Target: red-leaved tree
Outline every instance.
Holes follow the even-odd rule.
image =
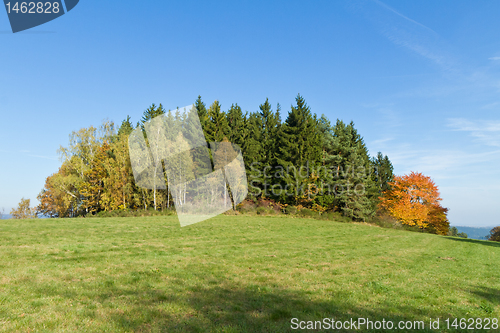
[[[409,175],[395,176],[394,181],[389,183],[390,188],[382,193],[380,206],[385,209],[395,218],[404,224],[412,226],[417,226],[423,229],[427,229],[431,232],[444,235],[448,233],[449,223],[447,216],[448,209],[440,205],[441,198],[437,187],[430,177],[426,176],[421,173],[411,172]]]

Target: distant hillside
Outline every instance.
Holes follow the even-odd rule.
[[[454,226],[458,229],[459,232],[463,232],[467,234],[469,238],[474,239],[483,240],[487,239],[488,234],[489,236],[490,230],[494,227],[482,227],[478,228],[472,227]]]
[[[1,217],[1,219],[10,219],[13,217],[9,214],[2,214]]]

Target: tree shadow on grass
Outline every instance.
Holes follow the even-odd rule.
[[[429,313],[406,304],[396,304],[392,303],[362,306],[349,300],[349,293],[339,293],[331,296],[331,301],[319,301],[311,300],[310,293],[283,289],[273,289],[263,290],[256,286],[229,285],[225,282],[223,286],[212,286],[194,287],[179,295],[169,294],[156,290],[135,290],[136,294],[141,295],[129,310],[111,314],[111,318],[120,329],[126,331],[199,332],[297,332],[292,327],[291,318],[297,318],[301,321],[321,321],[325,318],[331,318],[342,322],[367,318],[373,321],[392,321],[396,326],[399,321],[424,321],[426,327],[420,332],[437,332],[429,329],[429,318],[449,317],[448,313]],[[174,315],[168,308],[186,308],[186,313]],[[382,332],[382,329],[369,329],[357,326],[357,330],[365,332]],[[332,331],[332,328],[316,326],[315,331]],[[116,288],[113,297],[120,297],[121,291]],[[351,332],[353,329],[336,329],[337,332]],[[125,293],[131,293],[128,289]]]
[[[493,288],[483,286],[479,286],[474,288],[475,289],[470,292],[475,295],[476,295],[485,300],[488,301],[497,306],[500,305],[500,290]]]
[[[444,239],[461,242],[471,243],[480,245],[496,247],[500,247],[500,242],[496,242],[483,240],[479,240],[462,238],[454,237],[443,237]]]
[[[242,284],[219,278],[204,283],[187,285],[185,279],[177,279],[171,282],[168,287],[153,287],[138,276],[138,279],[119,284],[112,280],[106,280],[94,286],[88,293],[74,290],[71,285],[66,288],[49,284],[38,286],[37,293],[47,296],[57,296],[78,303],[82,300],[87,306],[78,310],[78,321],[91,321],[96,324],[87,328],[101,330],[105,325],[106,329],[121,332],[295,332],[303,330],[292,329],[292,317],[302,321],[321,321],[327,317],[342,322],[366,318],[372,321],[391,321],[396,325],[401,321],[405,322],[423,321],[426,327],[419,332],[438,332],[429,328],[429,318],[439,319],[466,317],[468,309],[451,314],[446,306],[424,309],[420,306],[425,300],[418,303],[409,303],[406,294],[393,294],[387,299],[373,296],[397,292],[381,288],[377,283],[371,283],[366,289],[367,297],[364,301],[353,297],[350,291],[325,291],[321,300],[314,299],[316,292],[297,290],[253,284]],[[491,316],[500,302],[500,290],[491,288],[471,286],[469,292],[484,300],[478,306]],[[356,326],[358,331],[367,332],[383,332],[388,330]],[[357,330],[320,328],[316,327],[315,331],[320,332],[324,331],[351,332]],[[452,329],[445,332],[459,332]]]

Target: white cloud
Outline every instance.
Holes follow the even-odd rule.
[[[457,63],[453,57],[443,49],[443,43],[436,32],[430,28],[408,17],[382,2],[377,0],[365,2],[359,1],[353,3],[358,4],[350,7],[362,12],[366,18],[372,22],[385,37],[395,44],[408,49],[417,54],[430,60],[446,71],[456,72]]]
[[[408,21],[426,29],[435,34],[436,34],[433,30],[426,26],[420,23],[415,21],[400,13],[391,7],[378,0],[374,0],[374,2],[381,6],[385,8]]]
[[[484,109],[493,109],[499,106],[500,104],[500,102],[492,102],[494,103],[490,103],[485,105],[480,108]]]
[[[407,174],[412,171],[424,173],[436,179],[459,179],[465,176],[495,172],[497,164],[493,162],[500,160],[500,150],[482,153],[469,153],[458,150],[436,149],[415,149],[408,145],[403,145],[398,148],[386,152],[394,165],[398,174]]]
[[[386,104],[378,103],[364,103],[360,106],[370,109],[373,109],[380,114],[379,120],[377,122],[380,126],[386,129],[391,129],[402,126],[403,122],[400,114],[391,107],[395,104],[393,103]]]
[[[58,158],[54,157],[45,156],[39,155],[30,155],[32,154],[28,155],[28,156],[33,157],[45,159],[51,160],[58,161]]]
[[[451,128],[455,131],[459,131],[468,132],[470,136],[474,138],[476,142],[489,146],[500,147],[500,121],[495,121],[475,120],[473,121],[462,118],[450,118],[448,122],[447,126]]]
[[[379,103],[364,104],[364,107],[376,109],[387,123],[403,124],[397,128],[391,128],[385,123],[381,128],[383,135],[373,138],[370,145],[388,155],[394,166],[394,172],[398,175],[407,174],[412,171],[421,172],[434,179],[442,190],[443,204],[451,209],[450,216],[452,223],[459,225],[490,225],[500,211],[498,190],[500,182],[500,119],[491,121],[471,119],[469,115],[483,111],[486,117],[500,107],[500,102],[496,102],[500,88],[500,79],[494,63],[488,63],[484,68],[463,62],[464,57],[457,51],[457,47],[449,44],[430,28],[400,13],[379,0],[365,1],[351,1],[356,4],[355,8],[386,38],[394,44],[428,60],[439,68],[441,76],[437,75],[423,84],[391,93],[382,101],[394,103],[389,108]],[[406,110],[412,111],[411,101],[420,98],[431,101],[430,97],[440,103],[448,98],[452,98],[448,105],[461,101],[455,113],[455,118],[445,119],[446,128],[438,128],[441,121],[439,109],[435,110],[436,114],[430,130],[422,128],[422,136],[414,136],[411,130],[404,132],[406,128],[411,128],[420,124],[412,124],[406,116]],[[405,106],[397,113],[391,111],[399,105],[398,100],[403,100]],[[467,106],[475,103],[474,110],[467,110]],[[488,58],[492,61],[500,60],[500,56]]]
[[[376,147],[383,147],[385,143],[389,142],[395,139],[391,137],[387,138],[385,138],[372,141],[370,144]]]
[[[49,156],[33,154],[32,153],[30,150],[20,150],[19,152],[26,156],[32,157],[45,159],[58,161],[58,158],[55,156]]]

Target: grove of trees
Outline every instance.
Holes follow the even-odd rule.
[[[392,164],[388,157],[379,152],[376,156],[370,156],[364,141],[352,122],[346,123],[337,119],[333,125],[324,115],[320,117],[313,113],[303,97],[298,95],[283,121],[281,116],[282,110],[278,103],[274,109],[267,98],[256,112],[243,112],[239,104],[232,104],[226,112],[216,100],[208,108],[199,95],[194,104],[206,138],[207,143],[228,141],[241,147],[248,179],[248,200],[271,199],[284,206],[291,205],[321,212],[333,211],[358,221],[365,221],[373,217],[378,209],[382,207],[403,223],[434,229],[437,234],[449,231],[446,216],[447,210],[438,204],[440,197],[434,184],[423,176],[394,177]],[[134,125],[129,115],[117,129],[112,122],[106,121],[99,127],[84,128],[71,134],[69,144],[59,150],[62,164],[58,172],[47,177],[44,187],[38,197],[40,204],[37,208],[37,213],[52,217],[68,217],[83,216],[104,211],[128,209],[167,209],[173,205],[168,182],[165,176],[166,189],[145,189],[135,184],[129,156],[128,138],[134,129],[141,127],[146,137],[145,123],[159,115],[166,114],[174,121],[181,117],[177,109],[172,112],[154,104],[145,110],[140,121]],[[417,183],[408,190],[412,181]],[[410,204],[403,203],[408,199]]]

